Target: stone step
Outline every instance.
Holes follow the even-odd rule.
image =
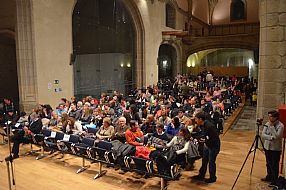
[[[236,120],[236,121],[231,128],[233,130],[255,130],[256,128],[256,107],[246,106],[245,106],[242,112],[238,117]]]

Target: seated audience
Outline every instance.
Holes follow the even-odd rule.
[[[180,123],[184,125],[185,126],[191,125],[191,121],[190,118],[188,118],[184,113],[186,112],[183,110],[179,110],[178,115]]]
[[[12,153],[8,159],[14,159],[19,157],[19,145],[22,143],[30,143],[31,141],[31,134],[38,134],[41,132],[42,128],[42,124],[41,119],[40,119],[38,114],[34,112],[30,115],[30,122],[28,128],[26,125],[23,129],[23,130],[17,133],[13,136],[12,135],[11,141],[13,142]]]
[[[125,134],[126,140],[127,143],[135,146],[143,146],[144,136],[142,132],[138,126],[138,124],[135,120],[131,120],[130,123],[130,128],[128,129],[127,130]]]
[[[183,127],[183,126],[180,122],[178,117],[174,117],[171,121],[167,126],[165,130],[165,133],[170,137],[172,137],[176,135],[181,127]]]
[[[76,103],[71,103],[70,106],[68,113],[68,116],[71,117],[75,118],[75,120],[79,120],[81,116],[81,114],[80,110],[78,110],[76,106],[77,106]]]
[[[156,127],[156,132],[154,132],[152,136],[165,141],[169,141],[169,139],[167,135],[164,131],[164,125],[158,124]]]
[[[125,134],[127,129],[129,129],[129,127],[130,126],[126,125],[126,117],[125,119],[122,115],[118,120],[117,125],[115,128],[115,131],[114,140],[118,140],[122,142],[123,143],[127,142],[126,141]]]
[[[114,128],[111,124],[111,118],[107,117],[106,116],[103,120],[103,124],[102,125],[99,129],[96,134],[97,139],[102,140],[107,140],[112,139],[110,138],[114,136]]]
[[[164,126],[165,129],[167,125],[171,122],[171,118],[169,116],[168,118],[167,111],[165,110],[163,110],[161,114],[161,116],[158,120],[158,124],[160,124]]]
[[[144,134],[153,133],[155,132],[156,124],[154,118],[155,117],[151,114],[147,115],[146,121],[142,124],[141,129],[141,130],[143,133]]]
[[[82,135],[83,133],[82,125],[79,123],[81,122],[75,121],[75,119],[71,117],[69,117],[67,121],[67,124],[65,133],[69,134],[78,135]]]

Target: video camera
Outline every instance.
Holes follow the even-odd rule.
[[[257,118],[256,123],[257,121],[257,125],[262,125],[263,119],[264,118]]]

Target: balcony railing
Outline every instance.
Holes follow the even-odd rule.
[[[236,24],[218,25],[211,26],[208,28],[204,27],[200,28],[194,28],[190,29],[189,34],[189,36],[199,37],[216,36],[236,35],[245,34],[258,34],[260,29],[260,27],[259,23],[238,23],[240,24]]]

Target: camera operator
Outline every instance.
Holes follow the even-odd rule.
[[[279,170],[279,163],[281,154],[282,146],[282,140],[283,136],[284,126],[279,120],[279,112],[278,112],[274,110],[269,112],[268,113],[268,121],[264,126],[262,133],[262,137],[264,140],[264,144],[266,159],[267,172],[267,176],[266,177],[261,179],[263,181],[271,182],[270,186],[271,185],[276,185],[276,182],[278,178]]]
[[[18,117],[14,112],[14,110],[6,110],[6,114],[4,116],[4,120],[5,122],[10,121],[11,123],[11,125],[15,125],[17,123]]]
[[[217,177],[216,176],[216,158],[220,150],[220,142],[219,135],[213,123],[207,120],[207,116],[206,113],[202,112],[198,112],[195,116],[195,121],[199,127],[200,127],[205,138],[200,140],[205,142],[204,143],[206,144],[204,144],[202,160],[202,165],[199,171],[199,175],[193,176],[193,179],[200,180],[204,180],[205,175],[207,170],[207,166],[209,165],[209,168],[210,178],[205,180],[206,183],[211,183],[216,182]]]
[[[14,112],[14,110],[6,110],[6,114],[4,114],[3,119],[3,124],[2,122],[4,132],[7,134],[8,134],[8,129],[10,128],[15,129],[15,124],[17,123],[18,117]]]
[[[4,113],[8,114],[6,113],[11,112],[15,112],[16,111],[13,103],[11,99],[5,98],[4,99]]]

